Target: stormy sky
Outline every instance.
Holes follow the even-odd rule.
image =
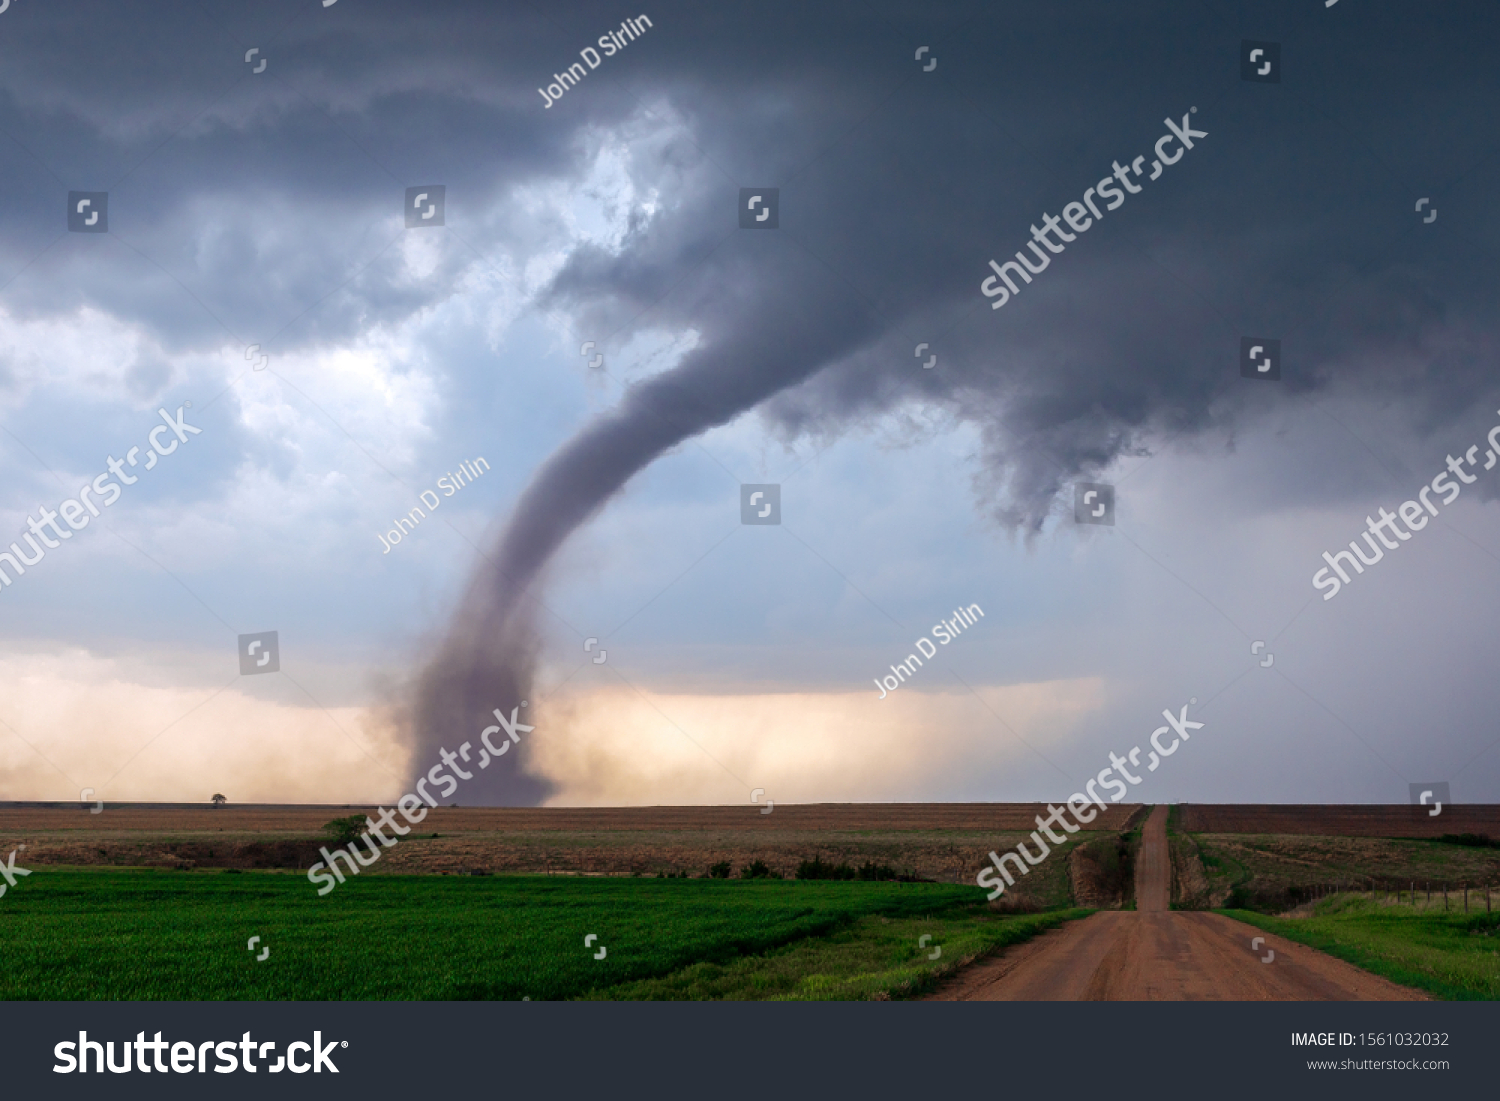
[[[1481,469],[1500,410],[1497,279],[1495,14],[1484,4],[1232,3],[549,5],[292,0],[121,5],[11,1],[0,27],[0,543],[20,542],[40,508],[57,509],[177,411],[198,428],[93,519],[0,590],[0,799],[113,799],[388,800],[526,699],[519,745],[453,792],[448,802],[591,804],[857,800],[1023,800],[1065,797],[1185,706],[1206,727],[1131,794],[1146,801],[1407,802],[1410,783],[1444,781],[1463,803],[1500,798],[1500,691],[1491,672],[1500,602],[1500,467]],[[1311,580],[1324,562],[1478,446],[1473,483],[1328,601]],[[1125,201],[1043,251],[1031,232],[1112,176]],[[883,700],[875,683],[962,606],[985,612]],[[997,310],[981,285],[1018,250],[1049,263]],[[240,674],[239,635],[278,631],[278,672]],[[107,192],[107,232],[69,231],[70,192]],[[1075,521],[1076,483],[1113,486],[1112,526]],[[779,486],[780,524],[742,523],[743,484]],[[592,70],[579,52],[644,14],[651,26]],[[408,188],[442,189],[441,224],[407,226]],[[741,189],[775,196],[775,228],[741,228]],[[1241,376],[1244,339],[1276,348],[1278,378]],[[442,502],[387,552],[381,540],[426,492]],[[575,62],[586,74],[550,106],[540,92]],[[482,456],[488,468],[459,490],[451,475]]]

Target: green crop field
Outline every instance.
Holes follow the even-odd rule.
[[[1317,903],[1309,917],[1281,918],[1239,910],[1223,911],[1239,920],[1315,948],[1404,985],[1420,988],[1444,999],[1500,999],[1500,914],[1477,909],[1469,914],[1424,903],[1393,905],[1350,894],[1339,894]]]
[[[352,879],[322,899],[300,874],[48,869],[24,880],[0,901],[0,999],[156,999],[204,1000],[557,999],[592,997],[864,998],[917,993],[960,960],[1018,940],[1080,912],[1003,917],[988,912],[979,887],[897,883],[617,879],[532,876],[482,877],[386,876]]]

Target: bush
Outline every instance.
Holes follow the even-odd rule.
[[[815,856],[811,861],[803,860],[794,874],[797,880],[851,880],[856,878],[857,874],[853,868],[846,864],[835,865],[822,862],[820,857]]]
[[[1460,834],[1445,834],[1440,836],[1438,840],[1443,843],[1453,844],[1468,847],[1500,847],[1500,843],[1493,840],[1485,834],[1467,833]]]
[[[729,879],[731,872],[731,866],[729,861],[724,861],[715,864],[710,867],[708,871],[708,877],[715,879]]]
[[[360,836],[366,828],[365,816],[350,816],[333,820],[325,824],[322,828],[337,844],[347,844],[357,842]]]
[[[847,864],[832,864],[823,862],[820,857],[815,856],[811,861],[803,860],[794,875],[797,880],[854,880],[870,882],[924,882],[919,877],[908,873],[899,873],[890,866],[867,862],[856,869]]]
[[[762,879],[782,879],[781,874],[771,870],[762,860],[757,860],[741,869],[740,876],[741,880]]]

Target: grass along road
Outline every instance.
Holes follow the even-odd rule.
[[[1230,911],[1239,920],[1319,950],[1401,984],[1425,990],[1439,998],[1459,1000],[1500,998],[1500,914],[1477,909],[1467,914],[1455,907],[1445,911],[1439,899],[1428,905],[1419,894],[1418,904],[1392,904],[1353,894],[1339,894],[1313,904],[1308,915],[1288,918],[1238,911]]]

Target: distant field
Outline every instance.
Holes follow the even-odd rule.
[[[1500,912],[1486,913],[1481,904],[1466,914],[1457,908],[1457,900],[1450,898],[1450,908],[1444,911],[1440,902],[1429,905],[1420,893],[1417,905],[1374,902],[1359,895],[1335,895],[1315,905],[1308,916],[1288,918],[1241,911],[1227,911],[1237,919],[1320,950],[1402,984],[1423,989],[1447,999],[1500,999]]]
[[[601,808],[551,808],[441,807],[431,810],[428,824],[444,832],[514,832],[665,831],[696,829],[766,832],[835,830],[840,831],[1031,830],[1034,816],[1047,813],[1045,804],[975,804],[953,803],[901,804],[777,804],[770,814],[749,803],[736,806],[685,806]],[[375,807],[335,805],[228,805],[216,809],[204,804],[107,804],[101,814],[91,814],[87,806],[70,803],[0,804],[0,837],[16,831],[159,832],[179,831],[293,835],[314,831],[327,819],[356,811],[373,812]],[[1121,828],[1139,804],[1118,804],[1103,812],[1098,828]]]
[[[843,804],[777,805],[769,815],[756,806],[604,808],[438,808],[364,875],[466,873],[552,873],[569,876],[704,875],[710,866],[727,860],[736,869],[757,860],[789,878],[804,859],[856,865],[871,862],[942,883],[971,885],[992,850],[1009,851],[1047,811],[1041,804]],[[324,822],[374,808],[331,806],[192,806],[108,805],[97,815],[76,804],[0,806],[0,853],[25,842],[28,866],[108,866],[198,870],[216,868],[305,870],[318,861]],[[1071,903],[1067,861],[1049,860],[1005,894],[1005,904],[1031,910],[1065,906]],[[1141,807],[1121,804],[1105,810],[1095,822],[1101,831],[1078,834],[1085,841],[1125,828]]]
[[[1173,806],[1170,821],[1175,904],[1185,908],[1231,907],[1277,912],[1338,889],[1408,890],[1412,884],[1460,889],[1466,884],[1482,892],[1487,884],[1500,895],[1500,848],[1482,844],[1453,844],[1455,834],[1483,834],[1500,839],[1500,808],[1488,806],[1446,807],[1440,816],[1429,816],[1422,807],[1225,807]]]
[[[1445,806],[1437,816],[1430,815],[1428,807],[1409,805],[1285,805],[1181,804],[1173,808],[1173,826],[1185,832],[1231,834],[1309,834],[1335,836],[1432,838],[1443,834],[1480,833],[1500,839],[1500,805],[1489,804]]]
[[[351,880],[321,899],[300,874],[55,869],[36,870],[0,901],[0,999],[207,1000],[561,999],[583,997],[865,998],[917,992],[958,961],[1062,921],[1068,914],[1004,917],[987,911],[979,888],[922,884],[507,877],[374,876]]]

